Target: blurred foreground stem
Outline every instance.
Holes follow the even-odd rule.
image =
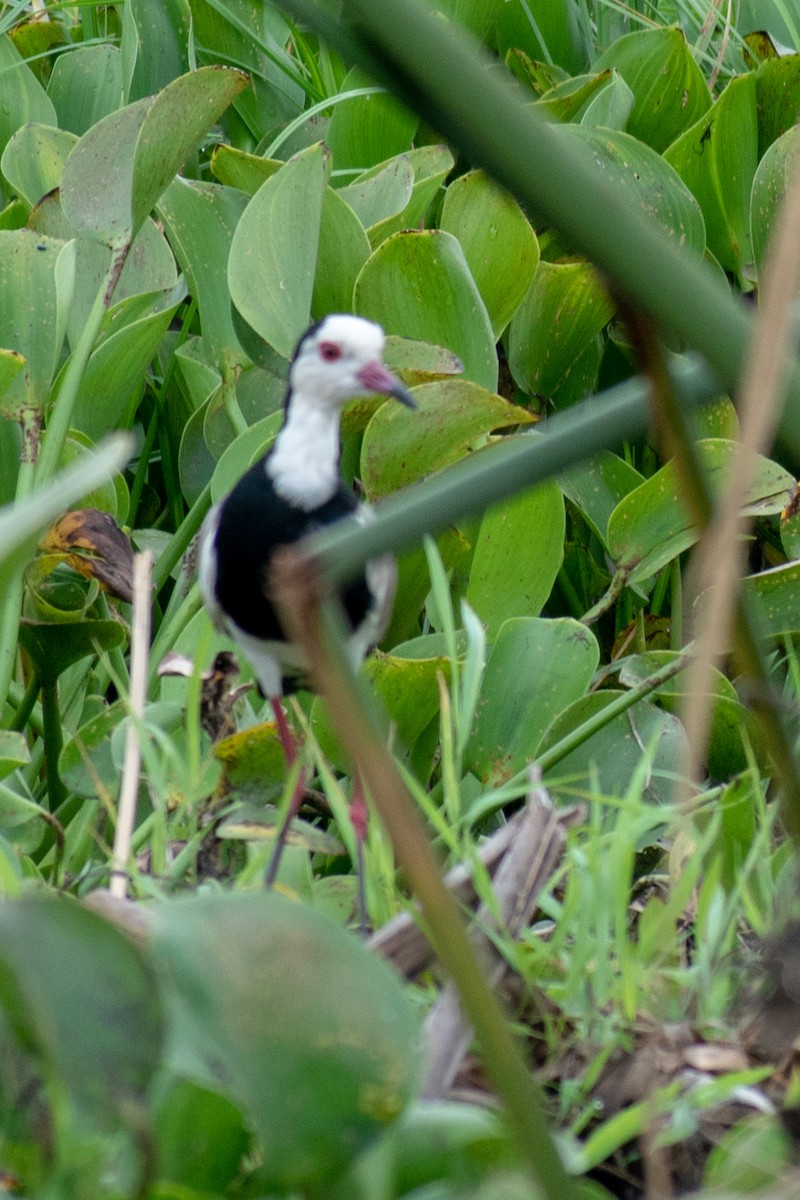
[[[273,595],[291,640],[301,646],[308,658],[316,688],[326,698],[333,727],[366,784],[390,836],[397,857],[419,901],[433,947],[457,987],[461,1002],[481,1047],[485,1068],[504,1105],[520,1156],[548,1200],[576,1200],[578,1190],[564,1168],[546,1124],[541,1093],[515,1045],[500,1004],[484,978],[454,900],[446,888],[413,801],[375,723],[372,706],[366,703],[359,683],[344,656],[339,613],[330,602],[320,605],[320,563],[294,548],[276,557],[272,573]]]

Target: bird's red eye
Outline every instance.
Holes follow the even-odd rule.
[[[322,342],[319,348],[321,357],[328,362],[333,362],[337,360],[341,357],[341,347],[335,343],[331,342]]]

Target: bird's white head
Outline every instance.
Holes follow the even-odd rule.
[[[380,326],[363,318],[344,314],[333,314],[324,318],[305,333],[297,346],[289,371],[290,397],[299,395],[312,398],[317,405],[340,409],[350,398],[375,392],[392,396],[412,408],[415,402],[404,386],[382,363],[386,337]]]

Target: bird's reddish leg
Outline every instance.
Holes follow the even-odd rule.
[[[364,848],[367,832],[368,811],[362,783],[360,778],[357,774],[354,779],[352,796],[349,811],[349,815],[354,830],[356,846],[357,900],[360,933],[365,936],[368,930],[368,919],[367,915],[364,854]]]
[[[276,835],[275,842],[265,875],[265,884],[269,889],[274,884],[291,823],[299,810],[305,793],[306,777],[305,767],[301,766],[284,818]],[[274,697],[271,702],[279,737],[288,769],[292,768],[297,761],[298,753],[297,744],[289,727],[280,699]]]

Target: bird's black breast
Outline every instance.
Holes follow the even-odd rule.
[[[353,493],[340,484],[330,501],[311,512],[305,512],[282,499],[275,490],[261,460],[246,473],[221,505],[215,540],[216,560],[216,597],[225,614],[242,630],[264,640],[288,640],[267,593],[267,577],[272,556],[277,547],[295,542],[317,529],[350,515],[359,507]],[[357,628],[374,603],[363,574],[339,594],[351,629]]]

